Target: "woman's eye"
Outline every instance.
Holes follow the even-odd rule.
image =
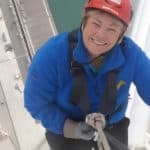
[[[99,23],[95,22],[92,23],[97,27],[100,27],[101,25]]]
[[[116,31],[116,30],[112,28],[108,28],[108,31],[111,32],[115,33]]]

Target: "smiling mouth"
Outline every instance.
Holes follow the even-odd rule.
[[[93,43],[99,46],[106,46],[108,43],[104,41],[99,41],[95,39],[92,37],[90,38]]]

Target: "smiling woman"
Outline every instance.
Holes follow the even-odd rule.
[[[85,46],[87,49],[91,57],[96,57],[107,52],[113,47],[116,42],[120,40],[126,28],[126,26],[119,20],[115,17],[113,17],[107,13],[106,13],[102,11],[95,10],[90,9],[85,15],[84,17],[88,19],[86,20],[84,20],[83,24],[84,24],[82,29],[83,33],[83,39]]]

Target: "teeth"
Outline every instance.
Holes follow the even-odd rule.
[[[97,45],[106,45],[107,43],[103,41],[100,41],[102,42],[95,40],[97,39],[91,38],[92,41]]]

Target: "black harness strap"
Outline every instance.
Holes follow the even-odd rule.
[[[76,29],[69,33],[69,53],[70,65],[70,69],[74,79],[73,84],[71,97],[71,101],[73,104],[80,105],[81,109],[84,110],[85,113],[88,113],[89,109],[89,101],[87,87],[87,82],[86,77],[83,66],[76,61],[73,60],[73,50],[75,47],[77,43],[77,33],[79,29]],[[116,69],[111,71],[108,74],[104,90],[101,101],[100,106],[100,112],[104,114],[108,117],[110,118],[116,111],[115,112],[115,107],[117,96],[116,81],[119,70],[119,68]]]
[[[77,43],[77,33],[79,29],[76,29],[69,33],[69,52],[70,66],[70,70],[73,76],[73,84],[71,96],[71,102],[76,105],[79,105],[83,111],[87,113],[89,110],[89,106],[87,86],[87,82],[83,66],[79,63],[73,59],[73,50],[75,47]]]
[[[117,96],[117,90],[116,86],[117,74],[118,76],[119,69],[115,69],[115,70],[110,71],[108,74],[106,82],[104,89],[104,90],[101,101],[100,106],[100,112],[106,115],[106,119],[108,119],[114,114],[116,102]]]

